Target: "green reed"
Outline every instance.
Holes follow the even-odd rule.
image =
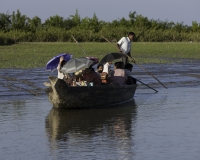
[[[45,67],[46,64],[51,58],[60,53],[70,53],[74,55],[74,57],[90,56],[94,56],[100,58],[101,58],[108,53],[117,52],[117,49],[109,43],[99,43],[95,42],[95,43],[90,42],[86,43],[80,43],[86,52],[87,54],[85,55],[76,43],[62,42],[37,42],[39,43],[33,42],[35,43],[21,43],[12,45],[4,46],[0,46],[0,68],[36,68]],[[160,43],[154,42],[156,43],[144,42],[136,42],[132,44],[132,55],[138,62],[143,64],[152,63],[158,63],[156,64],[165,63],[180,63],[187,59],[192,62],[195,60],[200,60],[200,43],[178,42],[166,42]]]

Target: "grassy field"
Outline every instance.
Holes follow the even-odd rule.
[[[7,46],[0,46],[0,68],[32,68],[45,67],[47,61],[56,55],[65,52],[74,54],[74,57],[79,57],[84,56],[82,51],[76,43],[61,43],[23,43]],[[139,42],[141,43],[132,43],[132,55],[138,62],[142,64],[149,63],[180,63],[184,61],[184,59],[189,59],[191,62],[195,60],[200,60],[200,43],[177,42],[161,43],[149,43],[145,42],[145,43]],[[93,43],[80,43],[88,55],[85,56],[94,56],[100,58],[102,58],[105,54],[118,51],[115,47],[108,43]]]

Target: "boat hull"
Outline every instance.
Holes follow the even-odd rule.
[[[67,86],[67,84],[62,80],[58,79],[55,77],[49,77],[50,83],[49,87],[45,90],[48,96],[50,101],[56,109],[57,108],[80,108],[97,107],[106,106],[124,102],[132,99],[135,93],[136,89],[136,85],[122,85],[124,86],[116,85],[112,85],[90,86]]]

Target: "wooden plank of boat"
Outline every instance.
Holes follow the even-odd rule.
[[[135,93],[137,85],[112,85],[90,86],[69,86],[62,80],[52,76],[50,78],[49,76],[50,84],[44,84],[49,87],[45,90],[48,96],[50,101],[53,105],[54,107],[59,108],[78,108],[97,107],[111,105],[123,102],[132,99]]]

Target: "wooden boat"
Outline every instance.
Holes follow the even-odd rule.
[[[90,86],[69,86],[62,80],[52,76],[50,78],[49,76],[50,83],[44,85],[49,87],[45,89],[50,101],[56,109],[57,108],[82,108],[95,107],[99,107],[116,104],[124,102],[132,99],[135,93],[136,89],[136,85],[112,85]]]

